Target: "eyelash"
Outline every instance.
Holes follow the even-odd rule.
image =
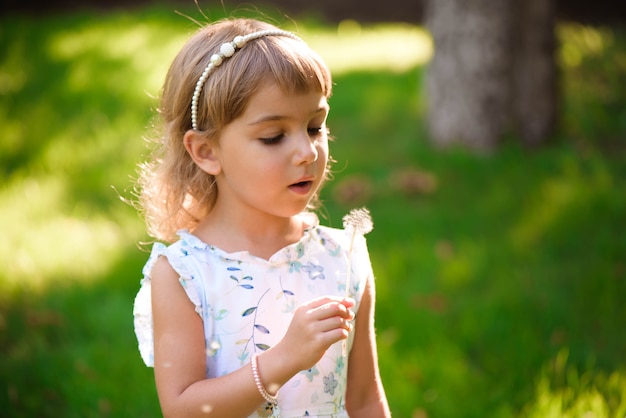
[[[273,145],[277,144],[283,139],[284,135],[282,133],[274,137],[268,138],[259,138],[264,145]]]
[[[277,144],[283,139],[285,135],[282,133],[278,135],[273,137],[267,138],[259,138],[263,144],[268,145],[273,145]],[[310,136],[316,137],[320,135],[324,132],[324,129],[320,127],[321,128],[308,128],[308,132]]]

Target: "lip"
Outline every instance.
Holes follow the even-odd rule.
[[[314,183],[314,177],[308,176],[309,177],[304,177],[300,179],[288,186],[290,190],[298,194],[308,194],[312,188]]]

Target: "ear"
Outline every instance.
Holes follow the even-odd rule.
[[[183,137],[183,143],[188,153],[197,166],[204,171],[209,174],[216,176],[221,173],[221,163],[219,157],[219,148],[216,140],[209,139],[201,133],[194,130],[188,130]]]

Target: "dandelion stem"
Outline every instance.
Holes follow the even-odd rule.
[[[351,279],[352,272],[353,250],[354,242],[357,234],[364,235],[370,232],[373,228],[373,224],[369,210],[365,208],[353,209],[343,219],[343,225],[345,230],[351,232],[350,244],[348,251],[348,258],[345,288],[345,298],[350,297]],[[342,353],[345,358],[347,355],[347,342],[345,339],[342,344]]]

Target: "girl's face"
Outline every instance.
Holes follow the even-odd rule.
[[[326,122],[329,107],[325,96],[317,92],[289,94],[273,83],[268,83],[252,96],[243,114],[225,127],[221,133],[214,153],[220,168],[217,178],[218,192],[217,205],[223,204],[230,210],[254,211],[278,217],[289,217],[303,211],[318,189],[325,176],[328,158],[328,138]]]

